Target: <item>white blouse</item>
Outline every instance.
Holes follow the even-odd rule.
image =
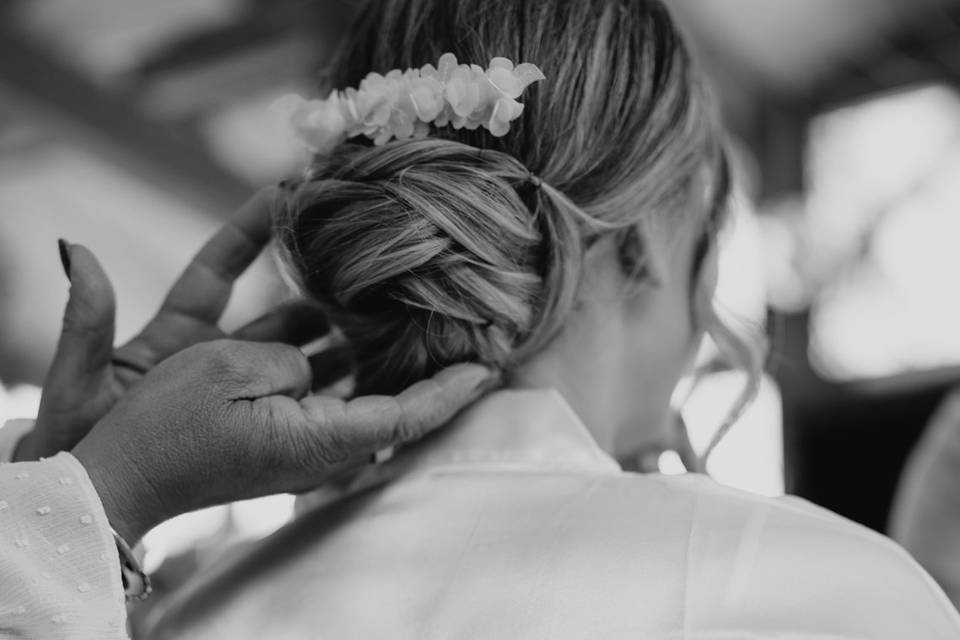
[[[879,535],[796,498],[768,499],[725,488],[701,476],[670,477],[624,473],[595,443],[558,393],[499,391],[468,410],[443,432],[352,479],[338,498],[319,496],[294,522],[241,557],[221,564],[178,592],[155,620],[150,639],[437,638],[625,638],[686,639],[826,638],[960,639],[960,617],[925,572],[896,545]],[[125,639],[123,599],[118,560],[102,507],[82,467],[67,453],[42,462],[0,464],[0,638]]]
[[[306,509],[296,521],[238,559],[222,563],[179,593],[157,619],[151,639],[435,638],[591,638],[714,639],[800,638],[960,639],[960,616],[926,573],[891,540],[797,498],[768,499],[723,487],[702,476],[671,477],[625,473],[598,446],[558,393],[547,391],[501,391],[480,401],[439,434],[354,478],[343,497]]]
[[[0,462],[0,638],[59,640],[121,640],[127,638],[125,601],[121,579],[119,558],[102,505],[83,467],[67,452],[40,462]],[[7,442],[24,430],[22,424],[0,430]]]

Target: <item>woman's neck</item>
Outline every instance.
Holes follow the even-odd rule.
[[[516,369],[508,379],[508,386],[515,388],[551,388],[559,392],[584,424],[602,449],[614,456],[622,447],[625,434],[620,433],[631,420],[629,415],[634,402],[626,390],[621,360],[623,356],[622,343],[618,335],[619,329],[610,322],[610,314],[598,313],[592,308],[580,308],[574,313],[561,334],[545,349]]]
[[[627,459],[639,451],[666,444],[669,433],[670,398],[677,381],[687,366],[700,338],[691,321],[688,257],[691,251],[681,248],[662,260],[650,259],[651,277],[640,281],[625,273],[620,260],[619,244],[612,240],[597,245],[587,255],[577,304],[567,317],[562,331],[549,345],[518,368],[507,383],[518,388],[553,388],[561,393],[602,448],[617,459]]]
[[[591,376],[587,367],[550,362],[553,358],[543,358],[522,367],[513,373],[508,380],[508,387],[520,389],[554,389],[559,392],[584,424],[602,449],[611,454],[615,454],[617,435],[621,422],[615,390],[617,385],[607,379],[607,374],[601,369],[594,369]]]

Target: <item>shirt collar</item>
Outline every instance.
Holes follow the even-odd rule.
[[[301,510],[400,478],[441,470],[522,469],[533,471],[571,471],[607,474],[620,473],[621,469],[615,460],[601,449],[588,430],[559,392],[552,389],[500,390],[486,396],[463,411],[448,425],[415,444],[400,450],[390,459],[328,484],[322,489],[300,500]]]
[[[417,468],[433,468],[452,465],[461,466],[506,465],[532,467],[554,470],[620,471],[618,464],[601,449],[588,430],[559,392],[552,389],[531,390],[501,390],[487,396],[465,410],[447,427],[409,450]]]

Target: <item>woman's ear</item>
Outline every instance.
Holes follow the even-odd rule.
[[[633,282],[650,286],[657,287],[663,283],[667,268],[662,251],[656,251],[656,243],[650,241],[649,234],[641,225],[637,224],[624,231],[617,239],[618,244],[617,253],[619,264],[622,274]]]

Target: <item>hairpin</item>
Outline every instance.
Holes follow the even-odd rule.
[[[314,153],[325,154],[350,137],[364,135],[380,146],[391,140],[427,136],[430,126],[475,129],[482,127],[498,138],[510,130],[510,123],[522,114],[524,105],[517,101],[527,86],[546,77],[533,63],[515,64],[507,58],[494,57],[486,70],[477,65],[459,64],[453,53],[444,53],[436,66],[427,64],[418,69],[392,70],[385,75],[370,73],[361,82],[359,88],[333,91],[324,99],[308,100],[294,94],[283,96],[270,107],[285,120],[295,138]]]

